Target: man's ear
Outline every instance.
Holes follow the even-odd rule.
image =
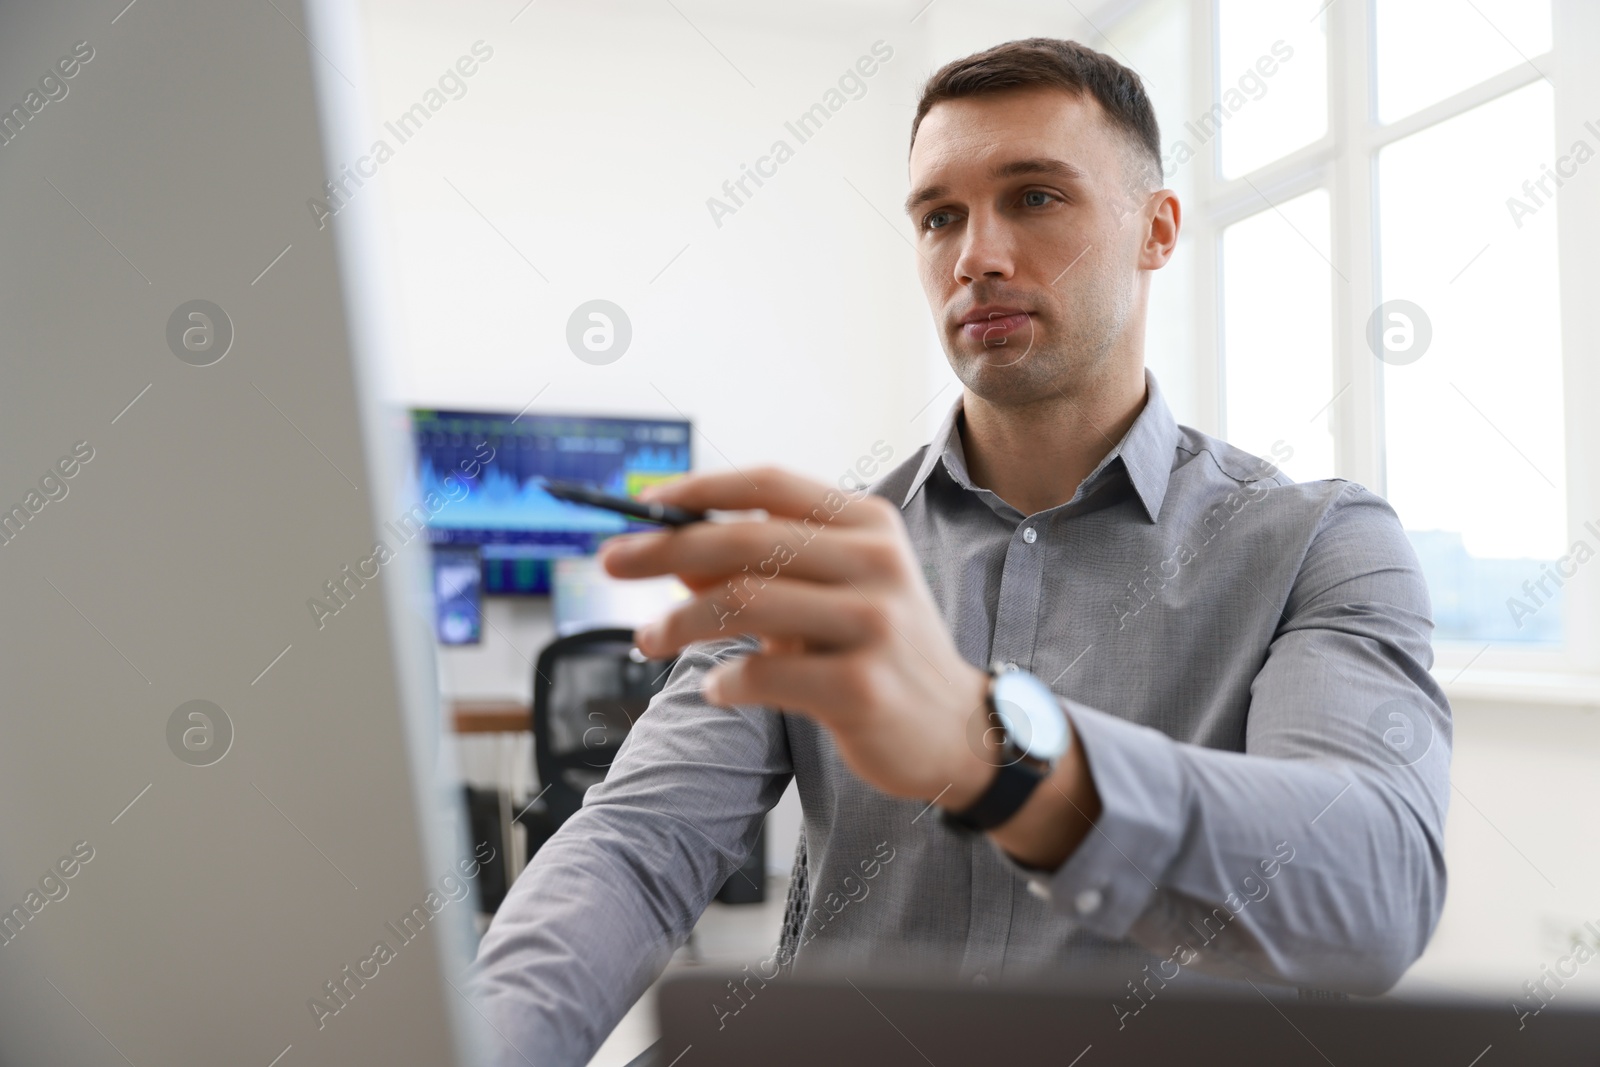
[[[1141,269],[1150,270],[1160,269],[1170,260],[1175,250],[1181,226],[1181,204],[1173,190],[1163,188],[1152,194],[1149,221],[1138,264]]]

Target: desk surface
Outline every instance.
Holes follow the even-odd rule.
[[[458,734],[505,733],[528,732],[531,726],[531,709],[527,704],[514,700],[496,700],[474,699],[449,701],[449,707],[454,731]]]

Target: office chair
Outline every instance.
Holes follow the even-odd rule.
[[[809,882],[807,866],[807,845],[804,825],[802,825],[797,841],[790,884],[788,888],[779,942],[778,960],[784,969],[792,967],[794,956],[801,944],[801,934],[809,907]]]
[[[676,659],[646,660],[634,646],[632,629],[612,628],[584,632],[557,639],[542,650],[535,667],[531,721],[535,769],[541,792],[539,801],[516,818],[528,832],[528,855],[532,855],[580,807],[586,789],[603,779],[629,730],[664,684]],[[765,899],[765,835],[764,828],[745,864],[731,872],[715,897],[727,904],[757,903]]]
[[[530,855],[579,809],[586,789],[603,779],[631,726],[662,686],[675,660],[648,660],[635,650],[632,629],[608,628],[579,633],[554,640],[540,653],[535,669],[531,718],[534,765],[543,800],[520,819],[528,828]]]

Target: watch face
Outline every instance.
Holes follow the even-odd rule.
[[[1067,720],[1056,696],[1040,679],[1025,671],[1015,670],[998,674],[993,685],[994,706],[1010,740],[1027,756],[1053,765],[1066,752],[1070,739]]]

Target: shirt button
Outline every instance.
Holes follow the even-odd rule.
[[[1034,527],[1026,527],[1023,531],[1023,539],[1028,544],[1033,544],[1037,538],[1037,533]]]
[[[1027,882],[1028,891],[1037,898],[1047,901],[1051,899],[1051,894],[1049,884],[1045,880],[1037,878],[1029,878]]]
[[[1101,906],[1103,899],[1102,893],[1098,889],[1090,888],[1079,892],[1074,901],[1076,909],[1080,915],[1090,915],[1097,911]]]

